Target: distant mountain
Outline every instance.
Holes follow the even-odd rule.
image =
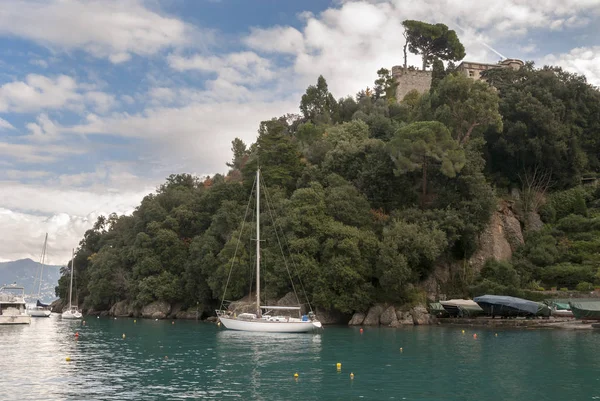
[[[0,263],[0,285],[16,283],[16,284],[25,288],[26,302],[35,302],[37,299],[37,291],[38,285],[37,281],[39,277],[41,264],[28,258],[14,261]],[[44,265],[43,270],[42,285],[40,297],[41,301],[47,303],[56,299],[55,292],[55,287],[58,283],[60,276],[60,266]]]

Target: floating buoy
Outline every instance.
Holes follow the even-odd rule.
[[[296,379],[300,376],[299,375],[296,371],[296,374],[295,372],[293,377]]]
[[[354,379],[354,375],[351,371],[350,375],[350,379],[353,380]]]
[[[123,332],[122,337],[124,340],[126,337],[126,336]]]
[[[476,339],[477,339],[477,334],[473,334],[473,338]]]
[[[401,346],[399,350],[401,351],[399,352],[403,352],[403,348]]]
[[[465,330],[463,328],[462,333],[463,334],[465,334]]]
[[[164,356],[166,357],[163,359],[167,360],[168,358],[168,356]]]
[[[65,359],[68,363],[69,362],[71,361],[71,358],[67,356]]]
[[[499,336],[497,335],[499,334],[495,333],[495,337]]]
[[[158,321],[157,317],[155,320],[156,321]]]
[[[362,335],[364,331],[363,328],[360,328],[359,332],[360,332]]]
[[[136,323],[137,321],[135,318],[133,322]]]
[[[82,325],[86,325],[86,321],[82,321]]]
[[[219,320],[217,323],[218,328],[219,326],[220,328],[221,323]]]
[[[176,324],[174,323],[176,322],[172,321],[172,325]]]
[[[116,316],[115,318],[114,316],[114,320],[117,320]]]
[[[341,370],[342,366],[342,364],[338,362],[336,365],[336,368],[338,371]]]
[[[101,317],[97,316],[97,320],[98,319]]]
[[[75,337],[79,337],[79,333],[77,331],[75,334]]]

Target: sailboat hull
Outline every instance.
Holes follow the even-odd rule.
[[[32,317],[50,317],[51,313],[51,311],[46,309],[28,309],[27,313]]]
[[[82,318],[82,314],[80,312],[76,311],[66,311],[62,313],[62,319],[80,319]]]
[[[311,332],[316,329],[321,328],[321,323],[319,322],[308,321],[304,322],[294,322],[268,321],[263,319],[247,320],[242,320],[224,317],[220,317],[221,323],[228,329],[241,331],[262,332],[285,333],[294,333]]]

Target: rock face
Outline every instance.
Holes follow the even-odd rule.
[[[145,318],[162,319],[166,318],[169,313],[171,309],[171,305],[169,303],[162,301],[156,301],[142,308],[141,314]]]
[[[399,324],[394,306],[389,306],[388,308],[384,310],[380,316],[380,324],[386,326],[394,327],[398,327],[400,325]]]
[[[62,313],[63,309],[67,306],[66,302],[61,299],[57,299],[50,304],[51,310],[52,311],[56,313]]]
[[[201,317],[201,312],[198,312],[194,309],[195,310],[179,311],[175,314],[175,318],[180,319],[195,320],[196,318],[200,319]]]
[[[480,236],[478,249],[469,261],[469,265],[478,271],[482,268],[486,260],[490,259],[501,260],[507,260],[511,258],[514,250],[520,245],[524,243],[523,235],[519,221],[507,205],[502,205],[498,211],[494,212],[488,225]]]
[[[338,324],[344,324],[348,320],[348,316],[341,313],[335,310],[328,310],[317,308],[316,307],[315,312],[317,318],[321,323],[325,325]]]
[[[357,313],[354,313],[351,319],[348,324],[348,325],[353,326],[362,325],[365,319],[365,314],[360,312],[355,312]]]
[[[109,312],[109,315],[117,317],[130,317],[134,316],[134,308],[127,302],[129,301],[120,301],[113,305]]]
[[[378,326],[380,321],[380,317],[384,310],[384,307],[381,305],[376,305],[372,307],[371,307],[368,312],[363,322],[363,325],[370,326]]]
[[[397,310],[396,312],[397,320],[399,325],[414,325],[414,323],[412,315],[409,311],[403,311]]]
[[[409,311],[413,319],[414,325],[428,325],[432,323],[433,319],[424,306],[416,306]]]

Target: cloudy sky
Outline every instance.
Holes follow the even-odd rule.
[[[466,60],[496,62],[501,56],[561,65],[566,69],[586,75],[590,83],[600,86],[600,0],[477,0],[301,1],[261,0],[1,0],[0,5],[0,261],[31,257],[38,260],[45,232],[49,233],[49,263],[62,264],[99,214],[130,213],[146,193],[153,191],[170,173],[186,172],[203,175],[225,172],[233,137],[253,142],[260,121],[287,113],[297,113],[301,93],[323,73],[336,97],[350,95],[372,84],[377,69],[402,63],[402,20],[407,19],[441,22],[456,30],[467,51]],[[410,56],[409,64],[420,65],[417,56]]]

